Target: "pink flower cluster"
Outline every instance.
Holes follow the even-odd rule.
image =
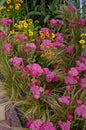
[[[31,77],[37,76],[41,76],[43,74],[43,70],[41,66],[39,64],[35,63],[31,64],[30,64],[26,66],[28,71],[30,72]]]
[[[53,31],[51,29],[47,28],[41,28],[40,31],[42,31],[43,34],[46,34],[47,32],[51,33]]]
[[[67,53],[72,54],[73,54],[74,51],[72,46],[68,45],[70,46],[66,46],[65,49]]]
[[[76,12],[76,10],[75,6],[69,5],[71,6],[67,6],[70,11],[72,12]]]
[[[43,68],[44,75],[45,73],[46,75],[46,81],[49,82],[50,82],[56,78],[56,73],[55,72],[51,72],[48,68]]]
[[[42,42],[41,46],[40,47],[41,50],[44,50],[47,46],[52,47],[53,47],[53,43],[49,40],[48,39],[44,39]]]
[[[80,18],[77,22],[71,21],[73,20],[68,20],[68,25],[71,27],[75,28],[77,24],[78,25],[82,27],[85,26],[85,19]]]
[[[20,57],[15,57],[17,56],[14,57],[9,59],[10,62],[14,64],[15,68],[16,67],[20,66],[23,61],[24,60]]]
[[[35,99],[39,99],[40,97],[40,95],[43,91],[44,93],[44,91],[43,87],[35,86],[31,86],[30,89],[31,93],[32,91],[33,96]]]
[[[13,21],[11,19],[7,18],[1,18],[0,21],[1,24],[7,25],[12,23]]]
[[[81,104],[83,105],[78,106],[75,110],[76,115],[81,116],[83,116],[81,117],[86,119],[86,105]]]
[[[85,88],[86,90],[86,76],[84,79],[83,77],[80,81],[80,84],[81,88]]]
[[[78,70],[74,67],[72,67],[68,72],[69,76],[77,76],[79,74]]]
[[[15,38],[16,40],[19,39],[23,41],[27,41],[28,40],[26,36],[23,34],[17,34]]]
[[[86,71],[86,56],[82,56],[81,59],[81,61],[79,60],[76,61],[76,65],[79,72],[84,71]]]
[[[70,96],[61,96],[63,97],[59,97],[58,100],[59,102],[65,104],[65,105],[69,105],[70,101]]]
[[[30,48],[35,50],[36,49],[36,45],[33,43],[26,43],[25,45],[24,52],[27,53],[28,53]]]
[[[30,130],[55,130],[57,129],[53,126],[52,122],[46,122],[46,123],[39,119],[34,121],[35,120],[29,119],[31,120],[28,120],[26,125],[28,125],[26,126],[30,128]]]
[[[9,51],[12,49],[12,44],[10,43],[8,43],[2,46],[2,50],[6,51],[4,50]]]
[[[58,24],[63,25],[64,25],[64,21],[57,19],[51,18],[53,19],[47,21],[51,24],[49,25],[55,26],[60,25]]]
[[[68,75],[68,76],[65,77],[64,80],[66,84],[77,84],[77,79],[74,77]]]
[[[45,39],[43,40],[42,43],[40,47],[41,50],[44,50],[47,46],[52,47],[58,47],[56,46],[61,47],[62,47],[62,44],[64,40],[64,35],[61,33],[56,33],[56,37],[54,42],[49,41],[51,40]]]
[[[70,121],[67,120],[66,122],[60,120],[59,122],[58,120],[58,126],[59,126],[61,130],[70,130]]]
[[[28,48],[36,49],[36,45],[33,43],[26,43],[25,47]]]
[[[56,37],[54,43],[53,42],[54,46],[62,47],[62,44],[64,40],[64,35],[63,34],[58,32],[57,34],[56,32]]]
[[[5,33],[2,31],[0,31],[0,37],[5,36]]]

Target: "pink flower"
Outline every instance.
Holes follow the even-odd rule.
[[[20,66],[23,61],[23,59],[19,57],[16,57],[16,56],[12,58],[11,57],[9,61],[14,64],[15,68],[16,67]]]
[[[50,94],[50,90],[48,89],[47,89],[43,92],[47,95]]]
[[[59,80],[59,79],[56,75],[54,78],[55,83],[56,82],[60,81]]]
[[[36,54],[40,55],[38,54],[40,54],[40,50],[36,50]]]
[[[77,81],[74,77],[70,76],[66,76],[64,79],[66,84],[77,84]]]
[[[64,66],[62,69],[63,72],[66,72],[67,70]]]
[[[85,19],[80,18],[78,22],[78,23],[82,28],[85,24]]]
[[[27,121],[26,124],[27,127],[30,127],[33,122],[33,120],[31,119]]]
[[[78,74],[78,72],[76,68],[72,67],[68,72],[69,76],[77,76]]]
[[[52,41],[45,39],[42,41],[42,43],[40,47],[41,50],[44,50],[47,46],[52,47],[53,47],[53,43],[50,42]]]
[[[77,76],[74,78],[78,81],[80,81],[81,78],[78,76]]]
[[[86,69],[86,64],[82,62],[81,63],[78,59],[76,62],[77,68],[79,71],[85,71]],[[85,62],[85,61],[84,60],[84,62]]]
[[[72,46],[68,45],[70,46],[66,46],[65,49],[67,53],[72,54],[73,54],[74,51]]]
[[[82,104],[82,100],[78,99],[77,98],[76,102],[79,106],[80,105]]]
[[[26,45],[25,46],[29,48],[36,49],[36,45],[33,43],[26,43]]]
[[[49,71],[46,76],[46,80],[47,82],[51,82],[56,76],[56,73],[54,72]]]
[[[0,21],[1,24],[7,25],[12,23],[13,21],[11,19],[7,18],[1,18]]]
[[[83,77],[80,81],[80,84],[81,88],[86,88],[86,76],[84,79]]]
[[[0,37],[3,36],[5,36],[5,33],[2,31],[0,31]]]
[[[30,73],[30,74],[32,77],[37,76],[41,76],[43,74],[43,70],[41,66],[39,64],[35,63],[31,64],[30,64],[26,66],[28,70]]]
[[[29,52],[28,48],[24,48],[24,52],[27,53]]]
[[[39,35],[36,39],[36,43],[40,44],[41,43],[41,39]]]
[[[61,33],[56,33],[55,43],[54,41],[53,46],[55,46],[62,47],[62,44],[64,40],[64,35]]]
[[[65,122],[60,120],[59,122],[58,120],[58,126],[59,126],[61,130],[70,130],[70,122],[68,120]]]
[[[67,120],[72,121],[73,119],[73,118],[72,114],[68,114],[66,115],[67,119]]]
[[[52,26],[57,26],[58,24],[57,19],[56,21],[53,17],[49,22]]]
[[[70,11],[75,12],[76,12],[76,10],[75,6],[69,5],[71,6],[67,6]]]
[[[75,28],[75,27],[78,23],[79,22],[75,22],[71,20],[68,20],[68,26]]]
[[[43,68],[43,72],[44,74],[48,74],[49,73],[49,69],[47,68]]]
[[[58,97],[58,101],[61,103],[66,104],[64,105],[69,105],[70,101],[70,96],[63,96],[59,98]]]
[[[10,51],[12,47],[11,43],[8,43],[2,46],[2,50]]]
[[[63,25],[64,25],[64,21],[60,20],[56,19],[58,20],[56,20],[58,24]]]
[[[36,85],[40,86],[41,83],[40,80],[36,80]]]
[[[40,94],[45,90],[41,87],[37,86],[33,86],[29,88],[31,89],[30,90],[33,95],[33,96],[35,99],[39,99],[40,98]]]
[[[30,125],[29,126],[30,130],[40,130],[41,127],[43,123],[42,120],[38,119],[39,120],[31,121],[31,125],[29,122]]]
[[[45,34],[48,32],[52,33],[50,32],[53,32],[48,28],[42,28],[40,29],[44,35]]]
[[[53,19],[49,20],[49,23],[53,26],[57,26],[59,24],[64,25],[64,21],[57,19],[51,18]]]
[[[83,105],[83,104],[79,106],[75,109],[74,113],[75,111],[76,115],[81,116],[82,116],[82,118],[86,119],[86,105]]]
[[[69,91],[73,90],[72,89],[71,86],[66,86],[66,90]]]
[[[52,122],[45,122],[47,123],[43,123],[40,129],[41,130],[56,130],[56,128],[54,127]]]
[[[22,40],[23,41],[27,41],[27,37],[23,34],[17,34],[15,38],[18,39]]]

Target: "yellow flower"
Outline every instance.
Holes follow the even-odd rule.
[[[45,35],[48,37],[50,37],[49,31],[48,33],[47,31]]]
[[[29,25],[32,25],[33,21],[32,19],[27,19]]]
[[[28,27],[28,23],[25,22],[23,26],[25,27],[23,28],[27,28]]]
[[[19,10],[19,9],[21,5],[20,3],[16,4],[15,5],[15,9],[18,10]]]
[[[19,10],[20,7],[17,5],[15,6],[15,10]]]
[[[16,31],[12,30],[11,29],[10,34],[14,34],[15,32]]]
[[[9,4],[11,3],[11,0],[6,0],[6,3]]]
[[[20,23],[18,26],[18,29],[22,29],[23,27],[22,23],[21,25]]]
[[[21,20],[23,21],[19,21],[19,24],[23,24],[26,23],[26,20]]]
[[[83,32],[80,36],[82,36],[80,37],[84,36],[84,34]]]
[[[29,36],[33,36],[33,33],[29,28],[28,33],[29,31]]]
[[[46,35],[42,34],[40,35],[43,40],[45,37],[45,36]]]
[[[85,44],[85,40],[81,39],[79,42],[82,44]]]
[[[40,35],[43,34],[41,30],[39,32]]]
[[[15,28],[18,28],[18,24],[16,22],[14,25]]]
[[[13,5],[9,5],[9,7],[7,8],[12,9],[13,7]]]
[[[55,38],[55,34],[53,32],[52,34],[52,38]]]

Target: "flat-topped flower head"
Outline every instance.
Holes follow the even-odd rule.
[[[1,18],[0,21],[1,24],[6,25],[11,24],[13,21],[11,19],[7,18]]]
[[[59,126],[61,130],[70,130],[70,121],[66,120],[68,121],[63,121],[59,120],[58,122],[58,126]]]
[[[82,105],[84,104],[80,105],[74,109],[76,110],[74,111],[76,115],[81,116],[82,116],[82,118],[86,119],[86,105]]]
[[[58,100],[59,102],[65,104],[65,105],[69,105],[70,101],[70,96],[61,96],[63,97],[59,97]]]

